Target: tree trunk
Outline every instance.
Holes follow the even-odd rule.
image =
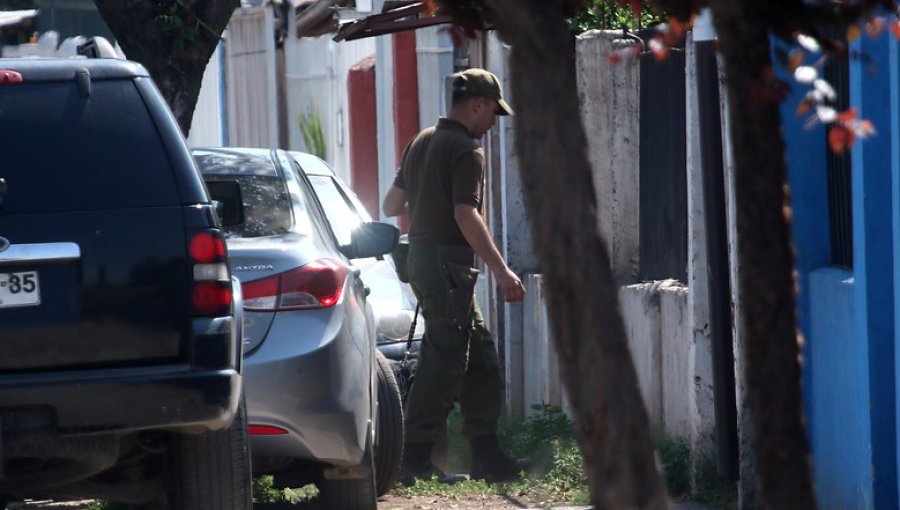
[[[810,452],[802,414],[801,378],[795,302],[794,259],[789,222],[790,212],[786,179],[787,171],[779,111],[780,93],[771,65],[769,32],[764,21],[766,12],[778,12],[777,0],[721,0],[711,2],[722,56],[724,60],[730,108],[735,168],[735,197],[737,214],[738,252],[741,262],[739,278],[743,316],[741,321],[747,405],[750,411],[757,466],[757,505],[763,509],[815,509],[811,478]]]
[[[577,95],[574,44],[564,22],[560,0],[486,0],[486,5],[499,15],[494,16],[500,35],[512,45],[511,68],[517,144],[527,207],[533,220],[534,242],[547,283],[548,307],[564,379],[574,410],[587,468],[593,506],[598,509],[659,509],[669,507],[665,486],[656,465],[647,412],[641,396],[612,277],[608,250],[597,229],[596,200]]]
[[[120,0],[95,0],[96,5],[116,39],[129,59],[139,62],[146,67],[176,118],[183,134],[188,135],[205,68],[220,39],[222,33],[235,9],[239,6],[240,0],[186,0],[176,1]]]

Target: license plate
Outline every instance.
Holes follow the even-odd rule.
[[[35,270],[29,272],[7,273],[0,273],[0,308],[18,307],[25,306],[32,306],[40,304],[40,295],[38,274]]]

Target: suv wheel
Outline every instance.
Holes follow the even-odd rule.
[[[132,508],[143,510],[252,510],[250,457],[248,444],[245,403],[243,397],[231,426],[225,429],[196,435],[181,434],[174,437],[170,459],[170,484],[174,489],[153,503]]]
[[[378,496],[384,495],[391,490],[396,483],[399,475],[403,451],[404,435],[404,423],[401,393],[392,369],[388,361],[380,351],[376,351],[377,373],[378,410],[374,453]]]
[[[180,435],[176,440],[173,465],[177,491],[176,508],[203,510],[248,510],[252,509],[251,494],[251,478],[249,444],[246,419],[246,406],[243,397],[231,426],[223,430],[197,435]]]

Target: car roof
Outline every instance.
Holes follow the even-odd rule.
[[[299,151],[287,151],[297,162],[307,175],[317,175],[334,177],[336,175],[329,165],[322,159],[314,155]]]
[[[140,63],[118,59],[98,59],[78,58],[52,59],[40,58],[0,58],[0,70],[14,71],[22,75],[23,82],[36,81],[46,82],[53,81],[72,81],[77,71],[87,70],[92,79],[116,79],[142,77],[150,77],[148,72]]]
[[[206,167],[198,162],[198,166],[202,174],[212,174],[216,175],[227,174],[233,174],[238,175],[242,174],[265,175],[273,176],[280,175],[278,167],[273,160],[271,150],[258,148],[196,148],[191,151],[195,158],[214,157],[220,162],[231,161],[233,165],[221,165],[214,169]]]

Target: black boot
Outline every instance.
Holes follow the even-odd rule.
[[[470,479],[483,479],[491,483],[496,483],[516,481],[520,479],[520,472],[529,470],[530,464],[527,460],[510,458],[501,448],[498,442],[496,434],[492,434],[471,440],[472,462]]]
[[[440,483],[456,483],[464,480],[466,478],[461,475],[447,475],[435,466],[431,461],[431,455],[434,443],[426,443],[424,444],[406,444],[404,448],[404,454],[399,477],[399,483],[405,486],[411,486],[415,484],[415,480],[418,479],[429,481],[435,476]]]

